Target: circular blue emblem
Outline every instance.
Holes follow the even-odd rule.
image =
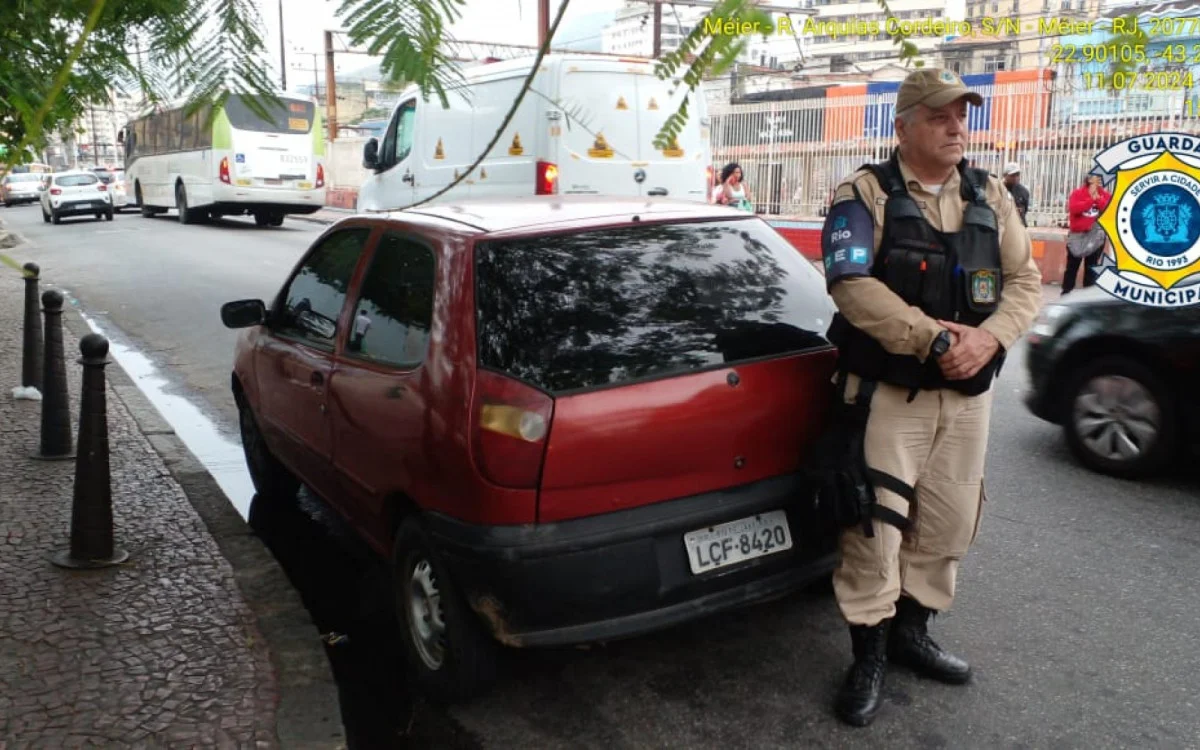
[[[1185,254],[1200,238],[1200,204],[1192,192],[1176,184],[1158,184],[1144,191],[1135,201],[1129,214],[1121,217],[1140,246],[1153,255],[1168,258]]]

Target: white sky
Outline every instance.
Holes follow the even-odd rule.
[[[537,0],[467,0],[461,8],[462,16],[450,31],[457,40],[490,41],[532,45],[537,43]],[[296,83],[312,82],[314,57],[296,52],[319,53],[323,52],[323,30],[341,28],[336,12],[341,0],[282,0],[286,44],[285,53],[288,66],[288,88],[292,90]],[[267,48],[277,67],[279,57],[279,0],[255,0],[263,12]],[[623,5],[623,0],[572,0],[561,25],[559,37],[572,20],[592,13],[615,10]],[[369,65],[372,59],[361,55],[337,55],[337,67],[343,72]],[[558,0],[549,0],[552,20],[560,4]],[[323,57],[318,57],[315,64],[323,73],[324,65]],[[570,40],[556,37],[556,42]]]

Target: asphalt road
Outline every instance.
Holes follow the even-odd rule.
[[[889,676],[886,704],[874,725],[864,730],[845,729],[831,715],[829,705],[849,658],[849,639],[829,594],[810,593],[680,627],[658,635],[593,648],[509,655],[504,681],[489,697],[440,717],[411,702],[404,692],[388,621],[382,572],[342,528],[311,502],[293,518],[257,520],[269,537],[293,541],[275,548],[323,631],[337,630],[350,636],[334,658],[350,704],[347,717],[361,746],[604,748],[682,747],[1095,748],[1200,748],[1200,675],[1197,671],[1196,622],[1200,612],[1200,473],[1193,465],[1164,480],[1135,484],[1093,474],[1072,462],[1058,430],[1031,417],[1020,401],[1025,382],[1022,347],[1015,349],[997,385],[987,479],[989,497],[979,538],[962,566],[956,605],[932,624],[935,638],[973,662],[978,679],[968,688],[936,685],[895,669]],[[216,310],[226,299],[272,295],[320,226],[289,220],[281,229],[259,229],[247,220],[183,228],[169,215],[150,220],[128,213],[107,224],[78,219],[59,226],[42,224],[37,207],[4,209],[3,217],[33,243],[11,254],[42,265],[46,279],[71,291],[82,307],[165,367],[180,393],[189,394],[232,435],[237,428],[227,383],[233,335],[221,327]]]

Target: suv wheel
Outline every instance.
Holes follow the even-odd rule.
[[[1161,468],[1174,454],[1176,446],[1176,425],[1172,403],[1166,386],[1153,372],[1140,363],[1123,357],[1114,356],[1098,359],[1083,366],[1071,380],[1066,392],[1068,409],[1064,425],[1066,440],[1072,452],[1085,466],[1105,474],[1127,478],[1145,476]]]
[[[259,497],[269,503],[287,503],[294,500],[299,489],[299,481],[269,450],[261,434],[249,405],[242,403],[239,412],[239,422],[244,452],[252,482]]]
[[[473,611],[469,608],[416,517],[410,515],[398,529],[393,550],[393,585],[396,613],[403,635],[404,651],[419,691],[427,698],[443,704],[467,700],[485,692],[495,680],[498,647]]]

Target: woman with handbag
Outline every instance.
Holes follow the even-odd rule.
[[[1075,287],[1076,279],[1080,265],[1084,263],[1084,274],[1083,287],[1095,285],[1097,268],[1102,261],[1106,238],[1103,228],[1097,222],[1098,217],[1104,211],[1111,199],[1111,194],[1103,188],[1101,175],[1087,174],[1084,185],[1072,192],[1068,200],[1069,220],[1069,232],[1067,240],[1068,255],[1060,293],[1065,295]]]

